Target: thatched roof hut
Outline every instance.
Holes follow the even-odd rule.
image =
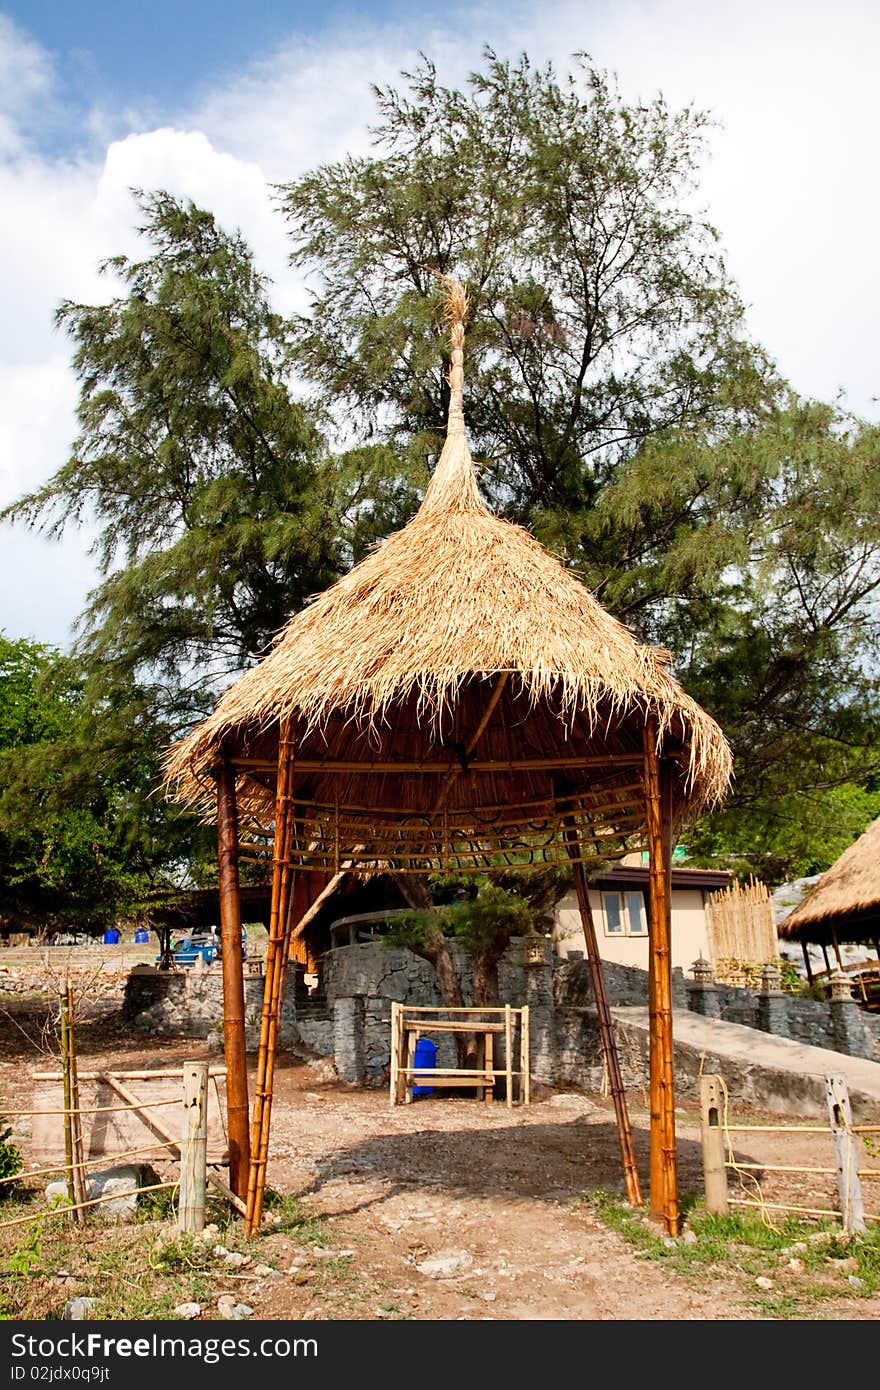
[[[523,528],[490,514],[479,493],[464,429],[461,348],[465,304],[461,296],[449,306],[455,333],[448,435],[422,505],[414,519],[286,624],[266,657],[227,690],[211,716],[171,751],[167,770],[178,795],[213,810],[215,790],[211,777],[219,759],[232,758],[239,773],[239,807],[264,823],[272,820],[279,730],[286,720],[295,725],[296,858],[318,869],[381,861],[404,871],[487,869],[562,857],[560,831],[576,822],[582,854],[622,855],[643,839],[644,821],[639,775],[646,718],[654,723],[658,745],[676,764],[673,817],[679,822],[720,797],[732,773],[728,744],[716,723],[686,694],[667,669],[669,654],[641,643],[600,605],[591,592]]]
[[[578,895],[631,1202],[642,1202],[623,1088],[582,865],[593,857],[613,858],[644,844],[650,851],[651,1206],[671,1234],[678,1230],[669,948],[669,883],[672,837],[682,822],[722,796],[731,776],[731,755],[722,731],[669,674],[669,655],[643,643],[603,609],[586,587],[522,528],[492,515],[480,495],[464,428],[463,343],[467,303],[464,287],[446,280],[446,313],[452,347],[447,438],[423,502],[413,520],[284,626],[267,656],[226,691],[212,715],[169,752],[167,778],[176,795],[219,816],[227,1071],[232,1187],[246,1175],[248,1232],[259,1224],[268,1145],[275,1048],[287,952],[305,918],[297,899],[303,869],[333,879],[343,870],[416,873],[506,870],[570,862]],[[273,895],[253,1124],[248,1137],[241,987],[231,971],[240,936],[237,866],[239,845],[273,869]]]
[[[801,901],[778,926],[778,934],[781,939],[830,945],[840,942],[863,942],[876,946],[880,936],[880,818],[877,818],[819,879]]]

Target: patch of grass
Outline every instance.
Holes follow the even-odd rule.
[[[637,1257],[663,1263],[685,1277],[734,1277],[741,1282],[746,1305],[778,1319],[813,1316],[812,1308],[834,1300],[869,1297],[880,1291],[880,1226],[874,1225],[865,1233],[847,1234],[829,1220],[805,1221],[793,1216],[764,1221],[758,1213],[710,1214],[696,1198],[682,1199],[683,1229],[680,1237],[668,1238],[643,1210],[632,1208],[618,1195],[600,1191],[587,1194],[580,1201],[637,1250]],[[772,1281],[772,1287],[754,1289],[754,1281],[761,1278]]]

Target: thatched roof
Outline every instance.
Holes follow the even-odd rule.
[[[880,935],[880,818],[877,818],[820,878],[801,901],[777,928],[780,938],[829,942],[833,931],[838,940],[876,940]]]
[[[730,748],[717,724],[688,696],[667,670],[668,654],[641,643],[603,608],[591,592],[523,528],[492,515],[480,495],[465,432],[463,406],[464,291],[452,282],[446,303],[452,343],[451,397],[446,441],[421,507],[413,520],[288,622],[265,657],[226,691],[211,716],[169,752],[168,781],[182,798],[197,801],[218,758],[228,756],[249,770],[244,804],[265,816],[271,809],[272,766],[283,720],[294,720],[302,799],[334,819],[334,857],[339,858],[339,824],[350,824],[341,841],[382,851],[373,828],[373,810],[384,807],[398,825],[408,814],[427,818],[439,836],[439,816],[459,818],[455,827],[443,826],[444,842],[464,829],[462,813],[479,809],[517,835],[536,833],[608,800],[601,788],[612,786],[622,834],[633,832],[642,731],[649,716],[682,769],[675,802],[680,817],[722,797],[731,776]],[[556,769],[525,766],[555,758]]]

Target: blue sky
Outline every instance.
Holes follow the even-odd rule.
[[[367,149],[374,110],[369,84],[392,84],[426,52],[447,84],[463,83],[488,42],[510,59],[525,50],[536,64],[551,60],[562,71],[580,49],[617,74],[627,100],[663,94],[674,108],[693,102],[716,117],[699,191],[747,306],[749,328],[800,393],[829,400],[839,392],[856,412],[878,420],[877,325],[880,321],[880,282],[875,245],[880,216],[876,72],[880,43],[880,5],[868,0],[619,0],[480,0],[473,4],[339,4],[162,0],[138,6],[105,0],[0,0],[0,318],[8,330],[0,336],[0,506],[41,484],[64,462],[75,433],[76,386],[67,342],[52,330],[53,312],[64,297],[96,303],[113,291],[95,270],[109,254],[137,251],[131,187],[164,188],[210,207],[225,225],[243,230],[283,312],[307,305],[306,287],[290,270],[285,230],[273,203],[273,184],[294,178],[316,164]],[[87,526],[57,542],[8,526],[0,527],[0,631],[65,646],[94,575]]]
[[[336,0],[294,3],[289,0],[260,0],[255,4],[231,4],[221,0],[152,0],[148,5],[115,0],[91,0],[87,3],[61,0],[5,0],[0,8],[49,52],[63,81],[68,101],[87,107],[99,90],[108,104],[121,109],[130,104],[164,111],[178,105],[181,93],[208,84],[277,49],[293,33],[313,37],[348,25],[411,19],[417,14],[445,12],[438,4],[375,3],[354,5]],[[82,131],[66,127],[64,134],[73,139]]]

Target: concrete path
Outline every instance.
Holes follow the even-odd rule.
[[[826,1114],[825,1077],[830,1074],[845,1076],[855,1119],[863,1122],[880,1117],[880,1063],[774,1036],[739,1024],[708,1018],[686,1010],[673,1010],[673,1032],[677,1078],[695,1084],[700,1071],[721,1073],[731,1094],[742,1102],[786,1114]],[[620,1025],[648,1033],[648,1010],[644,1007],[614,1007],[611,1012]]]

